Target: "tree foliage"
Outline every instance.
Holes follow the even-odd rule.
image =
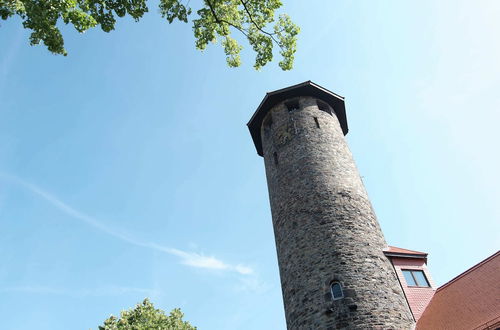
[[[281,0],[201,0],[194,15],[188,0],[185,4],[182,0],[160,0],[159,9],[160,15],[169,22],[179,21],[192,24],[197,48],[203,50],[212,42],[220,41],[226,55],[227,64],[231,67],[238,67],[241,63],[240,53],[243,46],[231,35],[234,30],[242,33],[256,54],[254,68],[259,69],[273,59],[273,46],[277,47],[282,58],[278,65],[285,71],[292,68],[299,29],[286,14],[274,15],[282,5]],[[114,30],[117,17],[129,16],[138,22],[148,10],[147,0],[0,0],[0,17],[4,20],[15,15],[20,16],[24,28],[31,29],[30,44],[35,45],[43,42],[51,53],[66,55],[63,36],[58,26],[61,22],[73,25],[78,32],[82,33],[91,28],[98,26],[105,32]]]
[[[149,330],[153,329],[158,330],[196,330],[196,327],[189,324],[189,322],[182,320],[183,314],[179,309],[175,309],[170,312],[170,315],[166,315],[162,310],[154,308],[153,304],[146,298],[141,304],[139,304],[133,309],[121,312],[120,319],[112,316],[105,320],[103,326],[99,326],[99,330]]]

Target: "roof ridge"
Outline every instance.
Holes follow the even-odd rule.
[[[500,255],[500,250],[497,251],[497,252],[478,263],[455,277],[438,288],[437,287],[436,293],[441,290],[448,286],[452,283],[463,277],[479,267],[487,263],[492,260],[496,257]]]

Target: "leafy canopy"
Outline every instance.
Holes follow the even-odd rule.
[[[273,59],[273,46],[277,46],[282,59],[278,64],[284,71],[292,68],[299,29],[291,20],[288,15],[282,14],[276,18],[275,13],[282,5],[281,0],[202,0],[194,17],[188,0],[184,2],[179,0],[160,0],[159,9],[160,15],[170,23],[176,20],[187,23],[191,21],[196,41],[196,48],[204,50],[210,42],[215,42],[219,39],[226,55],[227,64],[231,67],[238,67],[241,63],[240,53],[243,48],[238,41],[232,37],[231,33],[236,30],[242,33],[256,53],[255,68],[259,69]],[[103,31],[109,32],[114,29],[117,17],[131,16],[137,22],[148,11],[147,0],[0,0],[0,17],[4,20],[15,15],[21,16],[23,27],[31,30],[30,45],[36,45],[41,42],[53,53],[67,55],[62,34],[58,26],[59,21],[72,25],[80,34],[93,27],[100,26]]]
[[[152,303],[146,298],[141,304],[139,304],[133,309],[121,312],[120,319],[112,316],[105,320],[103,326],[99,326],[99,330],[149,330],[153,329],[158,330],[196,330],[196,327],[189,324],[189,322],[182,320],[184,314],[178,309],[172,310],[168,316],[161,309],[155,309]]]

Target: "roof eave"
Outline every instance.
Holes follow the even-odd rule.
[[[394,252],[384,251],[384,254],[389,257],[393,257],[410,258],[427,259],[428,254],[418,254],[400,253]]]

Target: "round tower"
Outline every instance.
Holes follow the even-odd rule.
[[[387,246],[344,136],[348,131],[343,98],[309,81],[267,94],[248,125],[258,153],[264,157],[287,324],[288,329],[413,329],[414,321],[392,265],[383,252]]]

